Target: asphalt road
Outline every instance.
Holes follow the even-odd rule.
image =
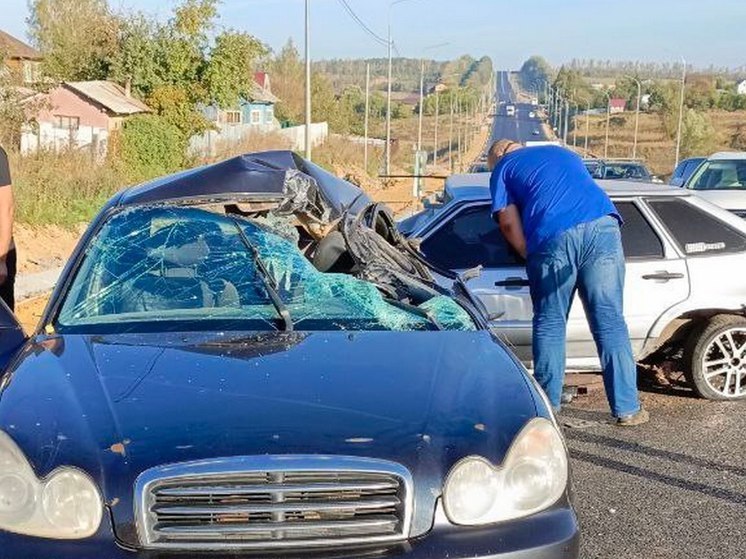
[[[698,399],[681,382],[660,383],[650,371],[641,371],[639,383],[643,404],[651,413],[651,422],[640,427],[625,429],[612,425],[600,377],[596,375],[584,375],[582,382],[590,383],[589,393],[577,398],[559,414],[571,456],[576,507],[582,530],[581,557],[587,559],[707,559],[746,558],[746,402],[714,402]],[[518,104],[516,117],[502,116],[499,101],[514,103],[518,99],[504,72],[498,75],[498,113],[493,123],[492,140],[506,138],[520,141],[544,139],[542,127],[527,117],[532,105]],[[534,125],[542,132],[540,138],[531,134]]]
[[[527,103],[518,103],[518,98],[508,78],[508,72],[498,72],[496,97],[497,105],[497,112],[493,121],[490,143],[503,138],[521,142],[532,141],[543,141],[547,140],[538,111],[538,106]],[[513,104],[517,107],[515,116],[505,116],[504,111],[504,104]],[[532,112],[534,116],[530,117]]]

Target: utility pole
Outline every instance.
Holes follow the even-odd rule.
[[[424,59],[421,59],[421,69],[420,82],[419,103],[418,128],[418,134],[417,147],[418,153],[422,148],[422,135],[423,113],[424,89]]]
[[[590,98],[586,98],[586,126],[584,144],[584,149],[587,155],[589,143],[590,118],[591,101]]]
[[[388,73],[387,96],[386,130],[385,169],[385,174],[390,175],[391,143],[391,104],[392,82],[392,41],[391,34],[390,11],[390,6],[389,8],[388,37]]]
[[[310,49],[310,0],[306,0],[305,3],[305,132],[304,136],[305,146],[305,158],[311,161],[311,136],[310,131],[312,118],[311,111],[311,72]]]
[[[369,122],[369,108],[370,86],[370,64],[366,63],[365,109],[364,122],[364,168],[367,173],[368,167],[368,144]]]
[[[436,83],[435,96],[435,112],[434,135],[434,143],[433,162],[434,166],[437,162],[438,150],[438,134],[439,112],[439,94],[437,85]]]
[[[453,144],[453,139],[454,117],[454,97],[451,91],[450,100],[450,108],[449,131],[448,155],[449,161],[449,165],[450,171],[452,174],[454,169],[453,164],[452,150]]]
[[[679,165],[680,157],[680,152],[683,117],[685,93],[686,71],[686,61],[682,58],[683,67],[680,98],[679,115],[677,133],[676,148],[675,163],[674,168]]]

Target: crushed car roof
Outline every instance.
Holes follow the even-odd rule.
[[[345,211],[358,212],[372,201],[360,187],[341,179],[290,151],[268,151],[242,155],[213,164],[199,167],[163,177],[129,188],[119,194],[116,205],[123,206],[197,200],[213,201],[275,201],[291,205],[307,203],[325,214],[324,218],[333,219],[342,215]],[[296,207],[288,207],[290,211],[303,209]]]

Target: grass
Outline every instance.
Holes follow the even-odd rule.
[[[43,151],[23,157],[17,153],[9,153],[16,207],[16,221],[33,226],[52,224],[70,227],[90,220],[113,194],[129,183],[128,174],[119,166],[107,163],[100,164],[92,160],[90,155],[72,151],[56,152]]]

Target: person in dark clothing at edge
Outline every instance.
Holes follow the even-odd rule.
[[[14,205],[9,165],[6,152],[0,146],[0,297],[10,309],[14,310],[14,289],[16,270],[16,252],[12,236],[14,213]]]
[[[641,406],[636,384],[636,366],[623,313],[623,295],[625,264],[620,231],[621,217],[605,192],[594,182],[578,155],[560,146],[543,146],[527,148],[511,140],[499,140],[493,144],[488,154],[493,215],[506,239],[527,260],[527,270],[533,307],[533,347],[534,375],[557,411],[560,407],[565,368],[565,352],[567,317],[576,290],[584,306],[601,362],[607,399],[619,426],[632,426],[647,422],[650,416]]]

